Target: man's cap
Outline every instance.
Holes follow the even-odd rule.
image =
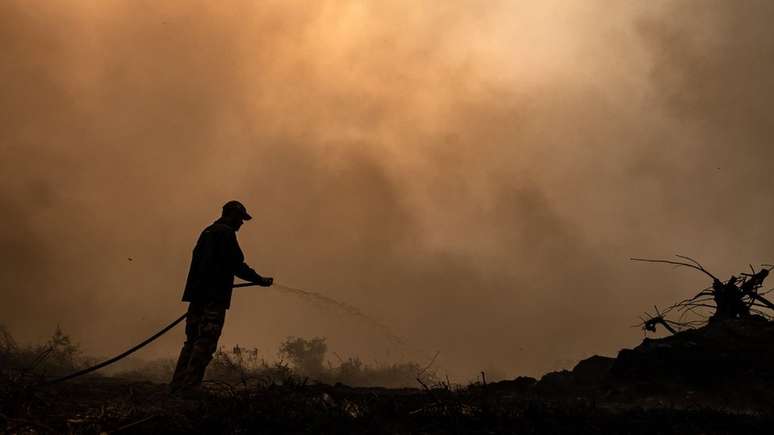
[[[253,218],[248,214],[246,209],[244,205],[240,202],[235,200],[232,200],[223,205],[223,213],[224,215],[228,213],[236,212],[240,215],[242,219],[246,221]]]

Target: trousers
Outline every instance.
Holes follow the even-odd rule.
[[[174,390],[199,386],[203,380],[206,369],[217,349],[217,345],[225,320],[226,308],[221,305],[209,303],[205,304],[192,302],[189,306],[186,319],[186,339],[181,350],[170,386]]]

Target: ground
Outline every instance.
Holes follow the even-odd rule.
[[[250,386],[208,381],[201,396],[182,398],[170,396],[164,383],[94,376],[40,388],[14,383],[3,383],[0,398],[0,430],[9,433],[182,433],[375,433],[396,434],[465,433],[693,434],[764,433],[774,426],[774,359],[769,351],[774,324],[759,320],[738,320],[720,323],[657,340],[646,340],[635,348],[622,350],[617,358],[593,357],[579,363],[573,370],[549,373],[539,380],[523,377],[501,382],[454,386],[443,383],[399,389],[365,388],[319,384],[294,376]]]
[[[181,399],[170,397],[164,384],[105,378],[92,378],[37,391],[23,391],[14,404],[6,404],[0,427],[10,433],[211,433],[556,433],[621,433],[642,434],[665,433],[757,433],[774,423],[773,415],[759,411],[704,406],[697,394],[695,402],[690,397],[674,402],[660,401],[654,396],[644,400],[628,398],[624,392],[605,398],[588,394],[532,392],[529,386],[517,382],[477,385],[454,391],[443,388],[429,389],[387,389],[318,385],[275,385],[260,389],[244,390],[209,384],[209,392],[198,398]]]

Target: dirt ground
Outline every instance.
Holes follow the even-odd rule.
[[[483,434],[499,433],[548,434],[712,434],[769,433],[774,423],[774,354],[769,346],[774,338],[774,323],[759,319],[741,319],[719,322],[659,339],[646,339],[636,348],[621,350],[616,358],[595,356],[580,362],[572,369],[549,373],[538,379],[523,377],[494,383],[480,382],[464,386],[436,380],[433,384],[417,379],[416,388],[353,387],[318,383],[290,372],[260,381],[207,380],[200,394],[183,397],[170,395],[166,384],[139,377],[108,377],[91,375],[44,387],[7,377],[0,381],[0,432],[5,433],[132,434],[147,433],[191,434],[288,433],[428,434],[437,433]]]
[[[702,394],[692,393],[682,400],[669,400],[667,394],[635,394],[631,391],[550,391],[537,389],[528,381],[510,381],[487,385],[477,384],[462,388],[439,387],[408,389],[356,388],[298,383],[249,388],[210,383],[201,397],[183,399],[170,396],[164,384],[94,377],[37,390],[5,391],[0,427],[4,433],[71,433],[75,434],[132,433],[386,433],[394,434],[433,433],[564,433],[681,434],[692,433],[715,434],[764,432],[774,424],[773,414],[761,409],[735,409],[702,405]]]

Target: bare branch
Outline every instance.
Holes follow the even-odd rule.
[[[720,280],[716,277],[697,262],[689,257],[677,255],[677,257],[686,259],[696,264],[694,264],[670,260],[656,259],[634,258],[630,258],[630,260],[635,261],[655,263],[659,263],[670,264],[678,266],[688,267],[702,272],[715,280]]]

